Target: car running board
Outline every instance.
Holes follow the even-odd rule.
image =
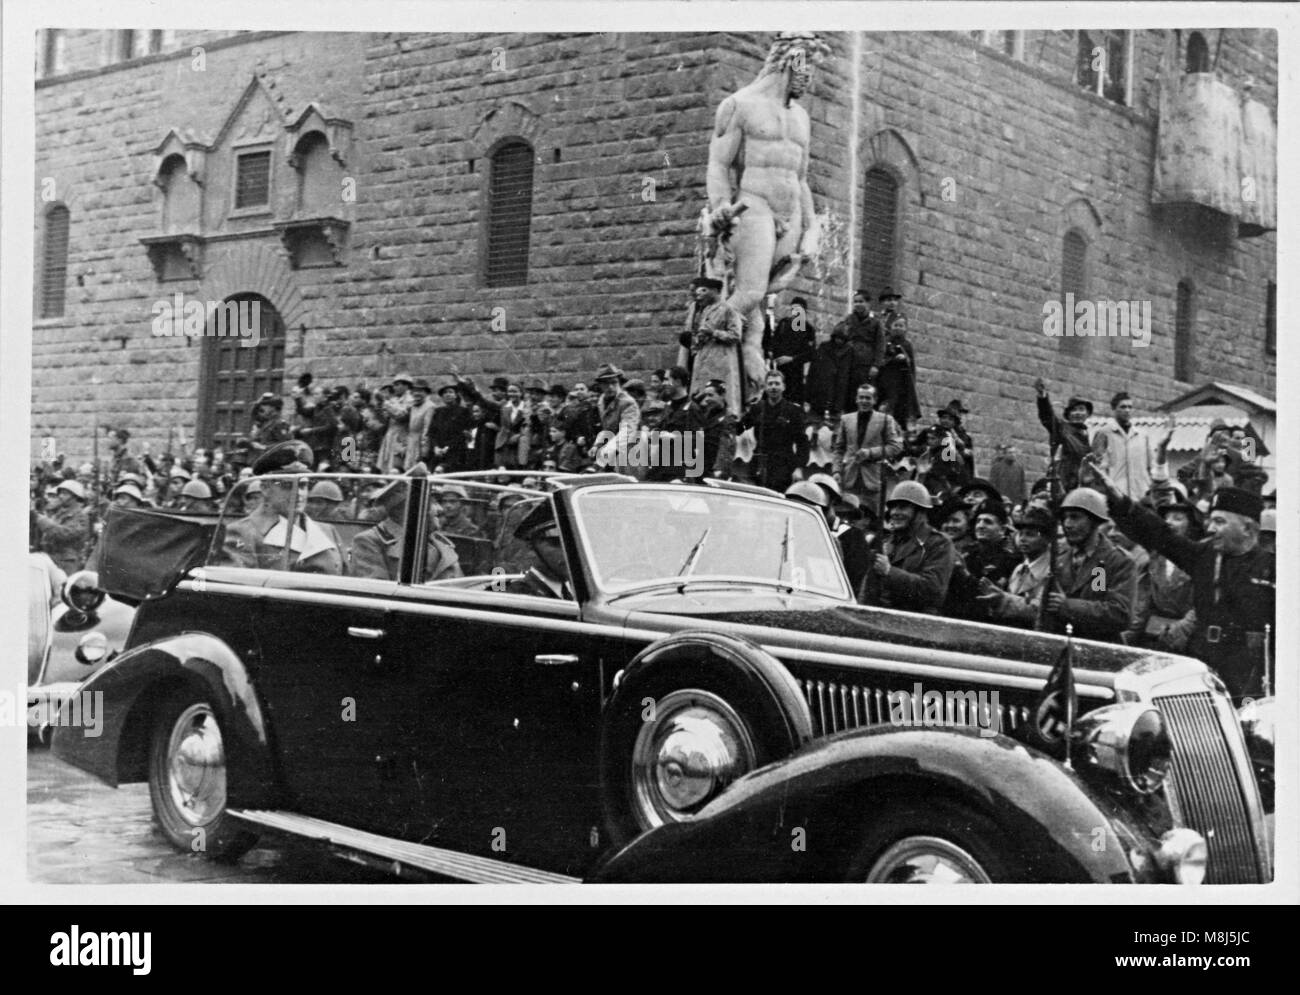
[[[432,846],[402,841],[291,812],[258,810],[229,810],[229,816],[266,830],[287,834],[325,844],[349,859],[364,858],[360,862],[384,869],[400,877],[409,869],[417,869],[432,874],[465,882],[483,884],[581,884],[581,879],[560,874]]]

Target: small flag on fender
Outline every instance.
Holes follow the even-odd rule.
[[[1067,765],[1070,760],[1070,738],[1078,706],[1073,670],[1072,626],[1066,625],[1066,642],[1035,704],[1028,735],[1031,744],[1042,750],[1055,753],[1063,747]]]

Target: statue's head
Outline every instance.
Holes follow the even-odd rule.
[[[830,46],[813,32],[781,32],[772,43],[760,76],[781,73],[789,73],[789,97],[797,98],[806,92],[811,82],[812,68],[830,53]]]

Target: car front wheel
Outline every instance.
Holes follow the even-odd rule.
[[[150,794],[157,825],[172,845],[181,850],[203,853],[218,860],[235,860],[255,844],[257,836],[235,826],[227,814],[227,771],[225,747],[219,718],[209,702],[184,697],[171,699],[163,709],[155,726],[151,746],[149,773]]]
[[[999,844],[1002,834],[991,820],[975,811],[954,803],[937,802],[932,804],[900,803],[890,807],[874,820],[848,867],[846,880],[876,884],[983,884],[1013,880],[1007,860]]]

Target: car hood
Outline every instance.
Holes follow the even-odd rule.
[[[1051,666],[1056,662],[1065,643],[1065,636],[861,605],[829,602],[824,598],[750,589],[694,591],[688,588],[685,592],[658,592],[619,599],[618,607],[631,612],[627,624],[635,625],[651,616],[670,615],[698,621],[785,631],[785,636],[763,634],[761,641],[768,645],[808,646],[807,641],[793,634],[826,636],[839,652],[851,651],[845,641],[894,644],[912,649],[926,649]],[[1157,657],[1175,657],[1142,649],[1075,638],[1074,661],[1076,668],[1114,673],[1130,665]]]

